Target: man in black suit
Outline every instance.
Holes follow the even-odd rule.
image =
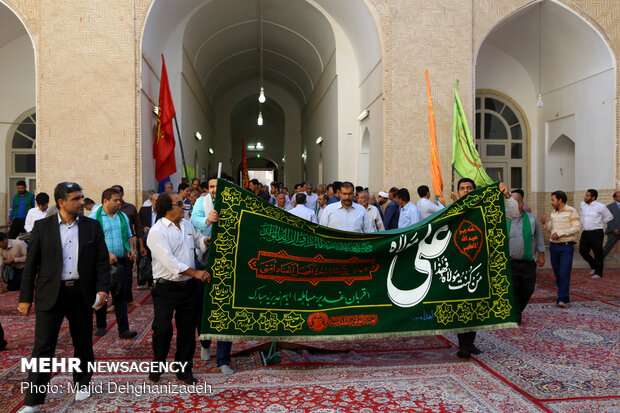
[[[140,208],[138,215],[143,228],[144,232],[148,231],[155,223],[156,219],[156,214],[155,207],[156,201],[159,195],[160,194],[153,194],[152,199],[152,205],[148,206],[144,206]]]
[[[109,256],[101,226],[97,221],[83,216],[84,198],[81,187],[77,183],[63,182],[55,187],[54,196],[59,213],[35,222],[24,269],[18,309],[25,316],[29,315],[33,299],[36,305],[35,340],[32,359],[54,357],[59,330],[65,316],[68,320],[73,341],[75,358],[79,358],[81,373],[73,372],[74,383],[80,384],[75,400],[83,400],[89,396],[88,385],[92,375],[87,369],[87,362],[94,361],[92,334],[93,303],[103,305],[107,300],[107,293],[110,289],[109,276]],[[30,371],[27,380],[30,384],[27,389],[24,405],[20,412],[30,413],[39,411],[38,405],[44,403],[45,393],[32,391],[33,386],[45,386],[50,380],[50,373],[34,372]]]
[[[606,229],[607,237],[607,241],[603,249],[604,256],[606,257],[613,248],[620,237],[620,191],[616,191],[613,196],[614,202],[607,205],[607,207],[611,213],[613,217],[612,221],[608,222]]]
[[[401,208],[394,198],[397,191],[398,193],[398,188],[392,187],[389,191],[389,198],[390,200],[386,208],[385,212],[383,216],[383,221],[385,230],[394,229],[398,228],[398,224],[400,215],[400,210]]]

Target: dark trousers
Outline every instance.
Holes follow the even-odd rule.
[[[217,367],[224,365],[230,365],[231,357],[232,342],[224,341],[217,341],[216,359]],[[197,321],[196,325],[198,334],[200,335],[202,322],[204,283],[197,279],[193,279],[195,285],[197,304]],[[209,348],[211,345],[211,340],[200,340],[200,343],[203,348]]]
[[[511,266],[513,283],[513,287],[515,299],[516,321],[520,323],[522,319],[522,313],[529,301],[535,289],[536,275],[536,265],[534,261],[530,260],[511,260]]]
[[[21,233],[25,231],[24,227],[25,223],[25,219],[19,218],[13,218],[11,221],[10,228],[8,234],[8,238],[11,239],[16,239],[20,234]]]
[[[152,335],[154,357],[154,361],[166,361],[173,335],[172,319],[174,315],[177,332],[177,349],[175,355],[175,361],[188,362],[184,373],[176,376],[180,378],[193,377],[192,370],[192,362],[195,350],[196,305],[194,283],[190,281],[186,283],[166,283],[156,282],[152,288],[152,297],[154,305],[154,318],[152,323],[153,337]]]
[[[14,267],[13,266],[14,271],[14,275],[12,280],[8,280],[7,285],[7,290],[10,291],[19,291],[21,286],[21,282],[23,271],[23,267],[22,269],[18,269]]]
[[[607,240],[603,248],[603,252],[605,258],[613,248],[620,237],[612,232],[608,232],[610,233],[607,233]]]
[[[574,245],[566,245],[550,243],[549,249],[550,251],[550,258],[556,282],[557,289],[557,296],[556,303],[560,301],[566,303],[570,302],[569,292],[570,282],[570,274],[572,269],[572,265],[574,252]]]
[[[5,340],[4,331],[0,322],[0,350],[4,349],[7,345],[9,343]]]
[[[473,352],[475,348],[474,342],[476,337],[476,332],[469,332],[465,333],[458,333],[457,336],[459,344],[459,350],[463,350],[469,352]]]
[[[583,231],[580,240],[579,252],[582,257],[599,276],[603,276],[603,268],[604,256],[603,247],[604,231],[600,228],[599,230]],[[594,256],[590,255],[590,251],[592,251]]]
[[[132,293],[133,279],[133,270],[135,263],[134,261],[129,261],[128,259],[127,265],[128,263],[127,269],[128,269],[127,273],[126,286],[126,303],[129,303],[134,301],[133,292]],[[139,254],[139,251],[136,253]]]
[[[114,311],[118,327],[118,332],[120,333],[129,330],[129,325],[127,311],[127,302],[126,297],[127,281],[126,272],[129,271],[128,266],[130,263],[127,257],[122,258],[118,258],[118,269],[121,273],[118,279],[119,285],[111,286],[111,294],[113,299]],[[96,316],[96,324],[97,328],[107,328],[106,314],[107,312],[107,308],[105,305],[95,312]]]
[[[56,304],[48,311],[36,311],[35,330],[35,340],[32,358],[50,358],[54,356],[59,330],[65,316],[68,321],[74,348],[74,356],[80,359],[80,365],[81,373],[73,372],[74,383],[87,386],[90,381],[92,374],[87,371],[87,363],[94,360],[94,356],[92,344],[92,307],[85,302],[78,283],[76,285],[69,287],[62,285]],[[29,372],[27,380],[31,385],[44,386],[50,381],[51,373],[37,373]],[[44,403],[46,394],[27,390],[24,405],[32,406]]]

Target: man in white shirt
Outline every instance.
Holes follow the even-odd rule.
[[[289,211],[293,208],[291,204],[287,202],[287,197],[285,193],[281,192],[276,195],[276,202],[275,206],[285,211]]]
[[[156,205],[157,214],[162,217],[150,229],[147,244],[151,251],[154,286],[152,292],[154,307],[154,316],[152,324],[154,361],[165,362],[168,354],[173,333],[172,318],[176,311],[175,321],[177,332],[175,361],[188,363],[182,371],[177,373],[177,377],[186,384],[191,385],[197,382],[192,373],[192,362],[195,350],[195,329],[197,312],[193,278],[210,283],[210,274],[195,269],[194,247],[206,252],[208,238],[196,231],[184,217],[183,200],[175,193],[163,193],[158,198]],[[156,383],[160,380],[161,373],[149,373],[149,380]]]
[[[142,207],[149,207],[153,205],[154,203],[153,196],[155,193],[155,191],[153,190],[148,190],[147,193],[147,198],[143,203]]]
[[[307,208],[313,211],[316,211],[317,206],[318,196],[317,194],[313,192],[313,183],[309,181],[305,183],[306,205]]]
[[[32,231],[35,221],[45,218],[49,209],[49,195],[43,192],[36,195],[35,199],[37,206],[36,208],[31,208],[28,212],[25,221],[24,230],[29,233]]]
[[[296,204],[295,208],[291,209],[289,212],[294,215],[301,218],[314,223],[318,223],[317,217],[313,210],[306,207],[306,194],[302,192],[295,194],[295,198]]]
[[[370,218],[366,210],[361,205],[352,202],[354,187],[351,182],[343,182],[340,188],[340,201],[332,203],[326,206],[321,216],[320,225],[344,231],[363,233],[369,233],[373,232],[370,222]]]
[[[422,185],[417,188],[418,196],[419,194],[420,199],[417,203],[417,207],[419,208],[421,215],[422,220],[445,208],[445,206],[440,203],[438,199],[434,202],[430,200],[431,196],[430,190],[428,186]]]
[[[584,200],[581,204],[580,212],[583,229],[580,240],[579,253],[592,269],[592,278],[597,279],[602,278],[603,272],[604,252],[603,254],[604,225],[608,222],[612,221],[613,217],[608,208],[600,202],[596,201],[598,194],[597,190],[593,189],[588,189],[585,194]],[[594,257],[589,253],[593,251]]]
[[[358,201],[361,206],[365,208],[370,218],[371,225],[373,228],[373,232],[385,230],[382,218],[377,207],[369,204],[370,198],[368,191],[361,191],[358,195]]]

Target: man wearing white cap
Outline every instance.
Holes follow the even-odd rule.
[[[381,209],[382,213],[385,213],[385,210],[388,204],[389,199],[389,195],[387,192],[383,191],[379,191],[378,194],[378,202]]]

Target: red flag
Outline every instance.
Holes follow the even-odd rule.
[[[435,120],[431,95],[430,84],[428,76],[428,70],[425,70],[425,75],[427,86],[427,95],[429,110],[429,119],[430,145],[430,153],[431,171],[433,192],[442,204],[447,205],[443,199],[443,183],[440,163],[439,161],[437,141]]]
[[[155,175],[157,180],[161,181],[176,172],[176,164],[174,150],[175,146],[175,142],[172,122],[175,114],[175,111],[170,91],[164,57],[162,53],[162,65],[159,100],[159,105],[157,117],[157,131],[153,148],[153,157],[155,160]]]
[[[247,161],[244,143],[242,139],[242,153],[241,172],[242,176],[241,181],[241,186],[246,189],[250,188],[249,187],[249,178]]]

